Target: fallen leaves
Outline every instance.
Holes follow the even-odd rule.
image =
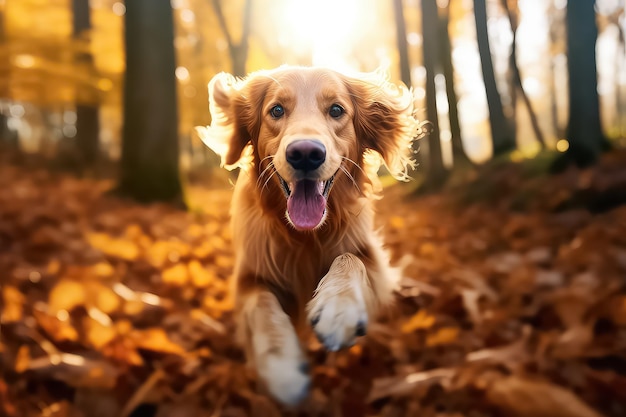
[[[120,415],[177,416],[306,416],[355,415],[443,417],[554,416],[577,417],[626,416],[626,376],[624,354],[626,347],[626,208],[618,207],[598,215],[578,206],[564,211],[581,186],[612,188],[599,169],[547,179],[532,189],[544,200],[519,201],[511,184],[493,195],[497,204],[478,201],[460,206],[454,192],[413,200],[405,200],[401,188],[390,188],[379,206],[381,224],[394,261],[404,269],[395,309],[381,321],[369,323],[367,336],[356,347],[336,353],[325,352],[315,340],[305,343],[313,379],[311,395],[298,409],[285,409],[268,397],[235,342],[234,301],[229,282],[233,267],[227,209],[231,191],[195,191],[203,209],[188,214],[163,205],[139,206],[104,195],[111,183],[62,177],[0,166],[0,229],[2,285],[0,289],[1,313],[0,363],[6,371],[6,381],[0,378],[0,414],[10,417]]]

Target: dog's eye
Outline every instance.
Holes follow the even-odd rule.
[[[272,107],[269,112],[272,117],[276,119],[278,119],[282,117],[285,113],[284,107],[280,105],[276,105]]]
[[[341,106],[337,104],[332,104],[329,110],[329,115],[334,118],[338,118],[342,116],[344,114],[345,110]]]

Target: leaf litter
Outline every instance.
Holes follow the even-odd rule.
[[[186,213],[162,204],[142,206],[107,195],[111,182],[81,179],[8,165],[0,166],[0,274],[1,278],[0,415],[11,417],[184,416],[370,416],[477,417],[520,416],[611,417],[626,414],[626,206],[599,206],[606,191],[626,190],[625,153],[606,156],[594,170],[571,170],[551,178],[531,179],[517,166],[502,167],[496,183],[490,184],[491,172],[484,173],[480,199],[472,194],[476,184],[421,198],[407,198],[403,186],[391,187],[379,205],[379,223],[394,261],[405,268],[395,307],[375,324],[355,348],[328,354],[313,338],[306,343],[313,381],[310,397],[296,408],[284,408],[269,397],[245,363],[244,354],[234,341],[233,301],[230,286],[233,262],[228,225],[229,190],[192,188],[197,208]]]

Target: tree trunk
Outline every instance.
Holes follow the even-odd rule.
[[[178,117],[177,112],[172,8],[169,0],[133,0],[126,3],[125,25],[126,73],[124,92],[124,120],[121,162],[121,175],[118,192],[144,202],[157,201],[168,201],[182,204],[182,188],[179,175]]]
[[[626,58],[626,44],[624,31],[620,25],[618,18],[614,23],[618,30],[618,42],[616,46],[616,50],[614,75],[615,101],[615,105],[616,113],[615,122],[620,139],[626,139],[626,112],[624,108],[624,104],[621,92],[620,77],[621,71],[626,71],[622,64]]]
[[[568,1],[566,10],[569,83],[569,117],[566,134],[569,142],[569,147],[566,154],[570,161],[581,167],[587,166],[594,163],[602,150],[604,138],[601,127],[597,86],[596,54],[595,49],[598,30],[596,25],[594,4],[595,0]]]
[[[19,150],[19,138],[17,132],[9,129],[8,124],[8,118],[4,114],[0,113],[0,145],[9,149],[16,152]],[[4,10],[0,9],[0,45],[3,45],[6,39],[5,28],[5,14]]]
[[[412,87],[410,66],[408,54],[408,50],[406,29],[406,25],[404,15],[403,3],[402,0],[394,0],[393,3],[396,31],[396,40],[399,57],[399,68],[400,66],[401,79],[406,86]]]
[[[81,159],[80,164],[85,168],[91,168],[98,159],[99,143],[99,129],[98,106],[92,102],[96,100],[95,91],[86,91],[82,88],[78,93],[77,97],[76,110],[77,119],[76,126],[76,141]],[[77,40],[84,36],[84,32],[91,29],[89,0],[73,0],[73,37]],[[75,58],[78,65],[86,69],[87,72],[93,72],[94,68],[93,57],[88,53],[79,52]],[[88,90],[93,90],[90,86]]]
[[[228,45],[232,66],[232,74],[237,77],[244,77],[247,73],[246,68],[246,64],[248,56],[249,46],[249,39],[251,24],[252,3],[251,0],[246,0],[244,6],[242,28],[242,36],[239,42],[235,43],[231,35],[226,22],[221,5],[221,0],[213,0],[212,5],[218,19],[219,24],[226,39]]]
[[[513,87],[519,92],[526,107],[530,118],[531,124],[537,140],[540,144],[542,148],[546,147],[545,139],[540,127],[537,117],[531,102],[523,87],[516,55],[517,29],[518,26],[516,17],[510,9],[507,0],[500,0],[507,14],[513,36],[511,48],[510,63],[513,79]]]
[[[560,126],[558,118],[558,109],[556,85],[556,67],[553,52],[550,57],[550,75],[551,79],[549,84],[550,108],[550,113],[553,132],[557,139],[562,139],[564,136],[564,129]],[[553,4],[548,9],[550,30],[549,28],[550,49],[554,50],[558,41],[556,40],[560,38],[558,31],[559,25],[561,24],[560,19],[555,18],[556,10]]]
[[[493,147],[493,152],[494,156],[509,152],[516,148],[515,135],[504,114],[503,108],[500,95],[498,91],[493,66],[488,35],[487,22],[486,0],[474,0],[474,11],[478,46],[489,111],[489,117]]]
[[[451,140],[454,164],[469,165],[473,165],[465,152],[463,145],[460,125],[458,113],[458,101],[455,89],[454,76],[454,70],[452,60],[451,42],[449,32],[449,9],[450,5],[448,4],[445,9],[439,20],[439,34],[442,65],[445,79],[448,104],[449,108],[449,116],[451,135]]]
[[[426,192],[438,190],[445,182],[448,176],[448,172],[443,163],[441,145],[436,98],[435,77],[439,60],[438,53],[439,49],[438,44],[438,10],[435,0],[424,0],[422,3],[422,30],[424,42],[423,43],[423,60],[426,71],[426,102],[428,123],[429,123],[427,144],[428,150],[428,159],[421,158],[426,166],[426,180],[422,190]]]

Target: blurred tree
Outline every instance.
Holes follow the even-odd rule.
[[[423,154],[421,160],[426,172],[426,179],[421,191],[427,192],[437,190],[446,182],[449,173],[443,162],[439,126],[435,84],[435,77],[439,64],[439,51],[438,8],[435,0],[422,0],[422,9],[423,60],[426,71],[426,101],[428,125],[426,131],[428,136],[427,145],[427,159]]]
[[[402,0],[393,0],[394,16],[395,20],[397,49],[399,54],[399,63],[401,79],[408,88],[412,86],[408,49],[406,29],[406,25]]]
[[[474,13],[478,46],[489,111],[489,118],[493,147],[493,155],[496,156],[512,151],[516,148],[515,134],[514,130],[506,118],[504,114],[501,97],[498,91],[495,76],[492,60],[488,34],[486,0],[474,0]]]
[[[537,140],[544,149],[546,145],[544,136],[539,125],[538,119],[531,102],[523,86],[520,72],[517,60],[517,35],[518,21],[517,12],[513,12],[510,7],[507,0],[501,0],[501,3],[507,15],[513,36],[509,61],[512,74],[513,90],[519,92],[527,109],[533,131]],[[515,3],[517,8],[517,0]]]
[[[564,40],[566,36],[564,28],[564,20],[561,11],[554,6],[551,2],[548,12],[550,48],[550,78],[549,87],[550,113],[552,128],[554,133],[557,138],[564,138],[565,132],[559,122],[557,96],[556,79],[557,75],[556,58],[558,55],[564,52]]]
[[[251,0],[245,0],[243,14],[242,31],[241,38],[238,43],[234,42],[231,32],[228,27],[222,8],[221,0],[212,0],[213,7],[221,29],[226,39],[232,64],[232,74],[239,77],[243,77],[247,74],[246,67],[246,63],[248,58],[252,5]]]
[[[18,133],[8,128],[8,117],[0,111],[0,144],[16,151],[18,147]],[[3,8],[0,8],[0,48],[3,55],[9,53],[5,50],[6,46],[5,20],[5,12]]]
[[[99,142],[99,130],[98,107],[95,103],[95,98],[96,94],[94,90],[91,86],[85,86],[77,89],[76,118],[76,141],[82,161],[83,167],[87,168],[92,167],[98,158]],[[89,0],[73,0],[73,38],[79,43],[88,43],[88,33],[91,29],[91,22]],[[95,71],[94,66],[93,58],[87,47],[82,49],[79,45],[75,54],[76,63],[79,68],[83,67],[86,72],[91,74]]]
[[[124,120],[121,165],[121,176],[117,191],[121,194],[146,202],[155,201],[170,201],[182,204],[182,188],[179,173],[179,151],[177,126],[178,122],[175,73],[175,56],[173,40],[173,22],[172,9],[169,0],[133,0],[126,3],[125,25],[126,75],[124,90]]]
[[[446,84],[446,94],[448,102],[452,149],[453,151],[453,159],[454,165],[473,165],[464,150],[458,113],[458,100],[455,88],[454,75],[454,69],[452,59],[452,50],[449,30],[450,10],[450,1],[443,8],[439,16],[438,26],[440,43],[440,57]]]
[[[597,86],[596,50],[597,30],[594,0],[580,0],[576,1],[568,1],[566,10],[569,83],[569,116],[566,135],[569,142],[569,147],[562,161],[554,168],[567,165],[572,162],[581,167],[589,166],[595,162],[602,150],[605,140],[601,127]]]

